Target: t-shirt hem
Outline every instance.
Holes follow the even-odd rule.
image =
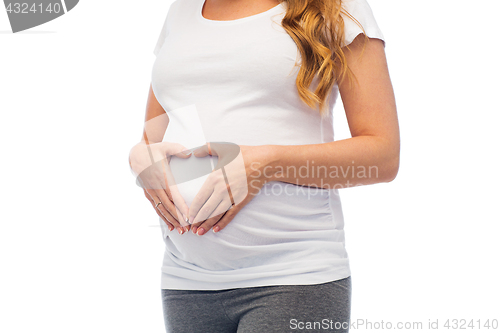
[[[318,274],[318,272],[288,276],[266,278],[262,278],[251,280],[224,282],[191,281],[173,277],[163,273],[161,276],[161,289],[190,290],[220,290],[240,288],[261,287],[266,286],[289,285],[312,285],[326,283],[346,278],[352,275],[348,267],[339,270],[338,268]]]

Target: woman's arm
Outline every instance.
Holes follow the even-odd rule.
[[[141,143],[151,144],[161,142],[163,138],[168,125],[168,117],[165,111],[161,105],[156,98],[152,89],[152,85],[150,84],[147,102],[146,106],[145,123],[143,134],[141,139]],[[149,121],[159,116],[165,117],[163,121],[151,122]],[[153,128],[153,124],[155,125]]]
[[[331,189],[372,184],[391,181],[396,177],[399,167],[400,140],[395,98],[388,71],[383,42],[378,39],[369,39],[362,54],[364,36],[360,35],[350,44],[349,49],[344,48],[348,64],[357,79],[350,85],[347,79],[339,87],[352,137],[347,139],[327,143],[306,145],[284,145],[240,146],[240,150],[243,157],[247,176],[246,184],[231,183],[227,184],[221,175],[213,173],[191,204],[189,212],[193,232],[202,235],[213,227],[214,233],[222,230],[259,191],[266,182],[278,181],[301,185]],[[228,186],[231,190],[230,196],[238,195],[240,188],[247,187],[248,193],[243,201],[236,203],[233,208],[222,213],[215,210],[221,206],[226,207],[230,204],[224,198],[211,198],[216,193],[224,193]],[[229,163],[226,172],[230,172],[231,168]]]
[[[400,140],[395,98],[388,70],[383,41],[370,38],[361,57],[363,35],[359,35],[350,45],[350,50],[344,48],[348,64],[357,79],[350,87],[348,79],[338,86],[344,106],[352,138],[321,144],[289,146],[272,145],[262,147],[265,151],[263,159],[253,165],[261,171],[266,181],[279,181],[302,185],[326,188],[339,188],[393,181],[399,170]]]
[[[147,145],[161,142],[165,133],[168,123],[168,117],[162,106],[157,100],[153,92],[151,83],[150,85],[146,107],[146,112],[143,132],[141,140],[131,150],[129,157],[129,164],[132,170],[137,170],[136,166],[134,165],[133,154],[136,150],[141,149]],[[158,117],[156,122],[152,119]]]
[[[132,170],[143,188],[146,198],[150,201],[158,215],[164,220],[170,230],[176,228],[181,234],[189,230],[187,223],[188,208],[174,185],[168,164],[169,155],[175,155],[182,158],[186,158],[191,155],[182,152],[187,149],[180,144],[167,142],[162,142],[166,130],[169,122],[168,116],[163,108],[156,98],[150,84],[148,99],[146,107],[146,113],[143,134],[140,142],[131,149],[129,156],[129,163]]]

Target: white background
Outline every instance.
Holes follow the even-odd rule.
[[[5,10],[0,10],[0,117],[2,190],[0,236],[0,332],[164,332],[160,293],[160,270],[164,247],[155,212],[135,182],[128,165],[128,151],[141,137],[155,44],[171,1],[107,1],[85,0],[63,17],[26,31],[12,35]],[[500,297],[498,188],[499,52],[496,20],[499,7],[497,0],[459,1],[426,1],[369,0],[387,42],[386,52],[397,101],[401,133],[401,162],[398,176],[393,182],[341,190],[346,226],[346,246],[351,262],[353,289],[352,320],[365,319],[375,324],[422,321],[426,328],[428,320],[439,320],[441,328],[446,319],[500,320]],[[336,140],[350,137],[340,103],[335,110]],[[186,320],[195,315],[186,308]],[[359,328],[353,332],[375,331]]]

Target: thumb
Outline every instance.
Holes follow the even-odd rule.
[[[184,146],[180,144],[176,143],[167,142],[163,143],[164,152],[168,157],[168,155],[172,156],[176,156],[180,158],[187,158],[191,156],[192,152]]]

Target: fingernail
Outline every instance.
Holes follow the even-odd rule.
[[[205,231],[204,230],[203,228],[198,228],[197,231],[197,235],[203,235]]]
[[[186,151],[182,151],[181,153],[187,156],[189,156],[192,152],[189,150],[184,150]]]
[[[168,227],[169,231],[172,231],[173,229],[173,227],[169,226]]]
[[[218,232],[220,229],[220,227],[216,225],[213,229],[212,229],[214,233]]]
[[[182,235],[183,232],[182,228],[178,227],[177,228],[178,233]]]
[[[194,217],[190,216],[188,219],[188,221],[191,221],[190,223],[192,224],[193,220],[194,222]]]
[[[194,226],[192,228],[193,233],[195,233],[196,235],[197,228],[198,227]]]

